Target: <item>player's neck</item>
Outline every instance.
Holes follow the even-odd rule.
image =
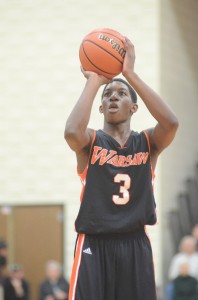
[[[127,140],[131,133],[131,131],[130,124],[125,124],[125,123],[117,125],[113,124],[104,123],[103,131],[114,138],[117,142],[121,145],[125,144],[126,140]]]

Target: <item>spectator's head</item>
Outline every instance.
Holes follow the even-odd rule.
[[[4,240],[0,240],[0,267],[4,267],[6,265],[7,257],[7,245],[5,241]]]
[[[189,275],[189,266],[188,262],[185,262],[181,263],[181,264],[179,268],[179,273],[181,276],[185,276]]]
[[[59,281],[57,280],[61,277],[62,271],[62,269],[60,263],[54,260],[51,260],[47,262],[46,267],[46,275],[49,280],[53,282]]]
[[[180,253],[181,252],[185,253],[189,255],[190,255],[196,252],[196,240],[193,236],[187,235],[189,236],[184,236],[181,240],[179,246]]]
[[[8,264],[8,269],[9,277],[13,279],[15,278],[19,279],[23,279],[24,275],[23,269],[22,265],[16,264],[10,264],[9,266]]]

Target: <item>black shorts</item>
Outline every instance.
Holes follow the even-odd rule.
[[[157,300],[156,293],[152,252],[149,240],[143,228],[135,232],[126,234],[92,235],[78,234],[74,263],[70,283],[69,300]]]

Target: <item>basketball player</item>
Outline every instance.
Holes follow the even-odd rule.
[[[134,71],[135,54],[134,47],[129,39],[125,38],[126,55],[124,61],[122,73],[126,80],[116,79],[110,80],[93,72],[81,70],[87,80],[83,91],[78,101],[74,107],[67,121],[65,131],[65,138],[72,150],[76,153],[78,170],[83,186],[80,209],[75,223],[75,227],[78,234],[75,252],[75,256],[70,285],[69,300],[156,300],[156,295],[153,265],[152,252],[149,240],[145,232],[145,225],[152,225],[156,223],[155,203],[152,182],[158,155],[173,141],[178,125],[178,121],[174,113],[152,89],[144,83]],[[131,117],[138,109],[136,92],[143,101],[151,114],[157,120],[157,125],[153,128],[148,129],[139,133],[132,130],[130,126]],[[99,111],[104,115],[104,122],[103,129],[97,131],[87,128],[94,99],[100,87],[105,84]]]

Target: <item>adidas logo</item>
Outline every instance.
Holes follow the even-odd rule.
[[[90,248],[88,248],[82,251],[87,254],[92,255],[92,252]]]

